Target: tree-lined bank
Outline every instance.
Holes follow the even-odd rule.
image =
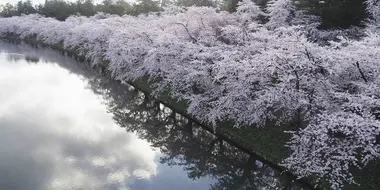
[[[367,0],[367,12],[370,16],[365,28],[358,29],[362,35],[352,39],[352,30],[321,31],[318,27],[322,18],[308,15],[296,8],[292,1],[282,0],[271,0],[265,10],[249,0],[239,3],[236,13],[229,13],[205,7],[192,7],[188,8],[172,7],[161,13],[137,17],[100,14],[89,17],[71,16],[64,22],[38,15],[33,15],[0,19],[0,35],[4,37],[33,38],[50,45],[60,45],[65,49],[79,52],[94,65],[107,63],[107,69],[117,81],[138,81],[147,77],[153,95],[160,96],[167,93],[171,98],[185,103],[187,113],[198,120],[217,128],[222,123],[233,123],[237,131],[241,128],[257,128],[263,131],[276,131],[282,134],[286,131],[290,132],[289,148],[282,147],[282,151],[276,159],[283,160],[282,165],[297,173],[301,177],[314,176],[328,181],[332,188],[341,188],[347,183],[355,183],[351,168],[362,168],[377,161],[380,156],[380,145],[378,141],[380,132],[379,110],[380,104],[379,29],[379,5],[377,1]],[[279,137],[264,132],[256,136],[267,134],[272,143]],[[264,16],[268,22],[261,23]],[[267,146],[263,140],[262,147]]]

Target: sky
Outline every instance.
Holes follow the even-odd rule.
[[[11,3],[11,4],[15,4],[20,0],[0,0],[0,4]],[[44,0],[32,0],[33,3],[36,4],[44,3],[46,1]],[[94,0],[95,3],[99,3],[103,0]],[[75,2],[77,0],[66,0],[69,1]]]

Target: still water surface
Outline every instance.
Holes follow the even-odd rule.
[[[157,190],[260,189],[300,189],[280,173],[263,164],[252,155],[247,154],[200,128],[151,99],[125,85],[119,84],[100,74],[94,69],[69,57],[45,48],[0,41],[0,189],[27,190],[59,189],[97,189]]]

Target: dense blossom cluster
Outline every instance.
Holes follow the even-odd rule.
[[[269,127],[267,123],[275,123],[281,126],[290,123],[294,124],[293,137],[288,144],[293,153],[282,164],[303,177],[312,175],[327,179],[334,188],[341,188],[345,182],[353,183],[354,179],[348,169],[350,167],[362,167],[371,161],[380,157],[380,61],[379,2],[375,0],[367,0],[368,10],[373,18],[362,32],[361,40],[342,37],[338,40],[325,42],[324,46],[309,39],[311,30],[314,38],[320,34],[329,36],[328,32],[309,28],[315,25],[316,18],[311,18],[296,10],[289,0],[271,0],[266,10],[262,10],[249,0],[245,0],[240,3],[236,13],[219,12],[212,8],[201,7],[179,8],[170,8],[159,15],[153,14],[138,17],[126,16],[122,17],[100,14],[88,18],[75,16],[69,18],[64,22],[38,15],[32,15],[0,19],[0,36],[18,35],[22,38],[35,37],[49,44],[63,43],[66,49],[76,49],[95,64],[105,61],[109,62],[108,68],[116,80],[134,80],[148,75],[152,80],[157,94],[169,88],[173,97],[188,102],[188,112],[197,119],[214,124],[224,120],[234,120],[238,125],[251,125]],[[258,17],[267,17],[269,21],[263,24]]]

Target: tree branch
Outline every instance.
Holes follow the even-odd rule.
[[[141,33],[145,35],[146,36],[141,36],[141,35],[137,33],[138,36],[142,38],[146,37],[144,38],[146,39],[151,43],[153,43],[153,41],[149,36],[147,33],[143,32]]]
[[[298,92],[300,88],[300,79],[297,71],[295,69],[294,71],[296,78],[296,88]]]
[[[359,62],[356,62],[356,66],[362,78],[365,82],[369,82],[368,81],[360,67]]]
[[[186,25],[185,25],[182,23],[174,23],[182,26],[186,29],[185,30],[189,36],[192,40],[193,42],[197,42],[197,38],[196,40],[191,34],[189,30]]]

